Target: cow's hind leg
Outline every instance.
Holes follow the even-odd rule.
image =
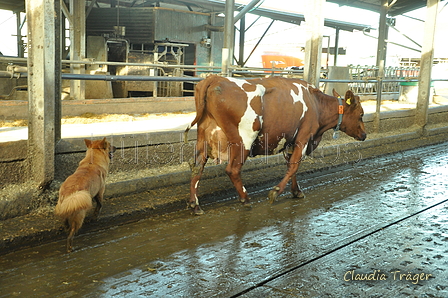
[[[247,158],[250,150],[246,150],[242,144],[235,143],[229,145],[229,162],[225,169],[226,173],[229,177],[238,193],[241,202],[245,206],[250,207],[250,199],[244,186],[242,182],[241,175],[241,170],[242,166]]]
[[[297,142],[291,155],[288,161],[288,169],[282,181],[269,192],[268,196],[270,203],[273,203],[279,195],[283,192],[286,185],[289,180],[292,179],[292,187],[293,195],[295,190],[300,192],[295,175],[297,171],[302,158],[304,152],[303,148],[306,148],[306,144],[305,142],[305,146],[299,144],[301,142]]]
[[[192,173],[191,172],[190,191],[190,197],[188,203],[188,207],[192,208],[194,215],[199,215],[204,214],[203,210],[200,208],[197,193],[199,182],[201,177],[206,163],[208,159],[207,152],[207,146],[205,142],[204,142],[203,146],[196,148],[198,149],[195,158],[194,164],[191,165],[191,169]]]

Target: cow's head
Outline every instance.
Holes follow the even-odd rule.
[[[342,122],[340,128],[340,130],[344,132],[348,135],[358,140],[363,141],[366,139],[366,134],[364,125],[363,120],[364,111],[361,105],[360,101],[359,96],[355,96],[352,91],[348,90],[345,95],[344,113]],[[340,97],[338,93],[333,89],[333,96]]]

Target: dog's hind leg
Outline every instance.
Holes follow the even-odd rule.
[[[73,249],[73,242],[74,236],[76,233],[81,227],[83,223],[85,216],[86,212],[85,210],[81,210],[71,216],[68,220],[70,226],[69,229],[69,234],[67,238],[67,245],[66,243],[67,252],[71,252]]]
[[[94,198],[94,199],[96,202],[96,206],[95,208],[93,218],[94,216],[94,220],[97,220],[99,215],[102,208],[102,203],[104,191],[104,187]]]
[[[69,254],[73,249],[73,239],[76,232],[75,225],[71,226],[69,230],[69,234],[67,238],[66,249]]]

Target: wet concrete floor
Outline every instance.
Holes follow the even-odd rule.
[[[246,209],[233,200],[206,206],[206,215],[195,217],[186,212],[178,212],[146,219],[134,223],[90,233],[82,233],[75,238],[76,250],[70,254],[65,254],[65,241],[58,241],[0,256],[0,297],[338,297],[448,297],[448,142],[369,160],[363,160],[351,166],[308,175],[306,179],[299,180],[306,194],[306,199],[295,200],[287,193],[271,206],[266,199],[267,189],[260,189],[251,193],[254,203],[251,209]]]

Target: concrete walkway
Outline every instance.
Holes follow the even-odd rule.
[[[186,114],[170,114],[162,116],[155,115],[152,119],[139,121],[117,122],[103,122],[88,124],[62,124],[62,138],[78,138],[85,137],[89,138],[101,136],[105,136],[125,134],[157,132],[164,131],[178,130],[180,131],[185,129],[195,117],[195,113],[190,113]],[[0,142],[6,142],[22,140],[26,140],[28,137],[28,127],[4,127],[0,129]]]
[[[0,238],[6,243],[6,231],[25,231],[29,234],[26,241],[35,247],[13,251],[0,257],[0,297],[242,297],[246,298],[273,297],[291,298],[308,297],[448,297],[447,259],[447,231],[448,203],[445,194],[448,190],[448,183],[445,172],[448,165],[447,142],[440,144],[361,161],[356,164],[300,175],[300,182],[306,194],[305,199],[295,200],[287,193],[271,205],[266,199],[266,194],[274,183],[266,181],[260,184],[260,178],[282,176],[283,172],[275,168],[251,173],[249,181],[258,181],[258,186],[253,185],[247,188],[254,202],[251,210],[243,207],[231,197],[235,190],[230,191],[225,177],[210,179],[202,182],[202,190],[210,189],[214,202],[205,206],[206,214],[196,218],[186,211],[167,213],[186,204],[179,200],[187,195],[188,185],[175,185],[127,197],[108,199],[97,222],[87,222],[75,239],[75,252],[65,254],[65,235],[50,214],[37,214],[6,221],[0,230]],[[361,275],[372,276],[369,280],[359,280]],[[171,204],[160,204],[168,199],[173,200]],[[132,218],[135,223],[123,224]],[[45,238],[46,244],[36,246]],[[201,203],[206,198],[201,191]]]
[[[184,114],[174,113],[154,114],[147,120],[119,122],[102,122],[87,124],[62,124],[62,138],[77,138],[107,136],[123,134],[142,133],[147,133],[161,131],[177,130],[182,131],[191,123],[195,116],[195,112]],[[8,142],[22,140],[28,139],[28,127],[0,127],[0,142]],[[415,108],[415,104],[396,101],[383,101],[381,108],[381,112],[399,111],[409,111]],[[376,112],[376,102],[372,100],[362,102],[366,116],[365,121],[369,119],[369,113],[371,117]],[[448,96],[436,96],[433,103],[430,104],[430,108],[435,107],[448,106]],[[170,110],[175,110],[176,103],[170,102]],[[127,114],[126,110],[123,110],[123,114]],[[135,104],[135,102],[129,102],[128,104]],[[179,111],[183,107],[179,105]],[[88,106],[84,103],[83,107]],[[93,103],[95,101],[88,101]]]

